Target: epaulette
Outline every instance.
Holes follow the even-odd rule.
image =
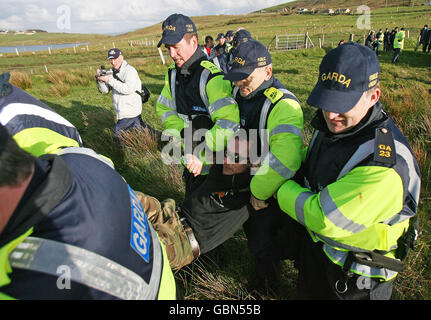
[[[387,164],[394,165],[396,164],[396,156],[395,143],[392,134],[388,129],[384,128],[376,128],[375,133],[374,161]]]
[[[283,97],[283,93],[281,91],[274,87],[270,87],[264,91],[264,95],[269,99],[270,99],[273,104],[274,104]]]
[[[211,72],[211,74],[216,74],[221,72],[221,70],[214,64],[210,61],[209,60],[205,60],[201,62],[201,66],[203,66],[203,67]]]

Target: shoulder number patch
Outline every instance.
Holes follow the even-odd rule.
[[[211,62],[207,60],[205,60],[201,62],[201,66],[202,66],[208,70],[213,74],[220,73],[221,71],[216,65]]]
[[[375,140],[374,161],[375,161],[387,164],[396,165],[396,153],[394,141],[391,132],[385,128],[376,128]]]
[[[277,89],[273,87],[266,89],[264,93],[266,97],[270,99],[272,103],[276,103],[277,101],[283,97],[283,93]]]

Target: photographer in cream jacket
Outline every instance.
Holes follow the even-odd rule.
[[[98,88],[101,93],[109,93],[112,89],[112,96],[113,104],[116,114],[117,122],[114,128],[114,136],[117,140],[121,132],[133,128],[148,127],[141,119],[142,108],[142,102],[141,97],[136,91],[141,92],[141,81],[135,68],[128,64],[124,58],[121,50],[114,48],[108,51],[108,58],[112,66],[112,70],[106,71],[103,69],[98,69],[96,78],[98,84]]]

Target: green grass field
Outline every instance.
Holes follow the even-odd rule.
[[[163,129],[155,111],[155,104],[163,86],[167,65],[162,64],[154,47],[127,47],[127,40],[159,38],[160,24],[149,28],[113,38],[99,39],[97,48],[78,52],[65,52],[26,54],[6,54],[0,57],[0,72],[11,71],[13,82],[52,107],[75,125],[81,134],[85,145],[111,158],[119,171],[133,188],[152,195],[162,200],[168,197],[181,201],[184,192],[181,180],[182,167],[163,164],[156,144],[149,140],[131,137],[125,149],[119,150],[113,142],[112,129],[115,121],[112,106],[111,95],[103,95],[98,92],[94,77],[95,70],[101,65],[109,65],[105,57],[110,43],[124,41],[125,58],[137,69],[142,81],[147,85],[152,94],[149,102],[144,105],[143,119],[157,129]],[[382,98],[383,104],[410,142],[420,165],[422,176],[422,190],[419,211],[421,231],[416,248],[408,257],[405,271],[400,274],[395,283],[394,299],[431,299],[431,223],[429,213],[431,209],[431,67],[431,54],[414,53],[417,32],[431,17],[431,8],[417,7],[407,7],[397,12],[389,8],[378,9],[372,21],[373,28],[407,25],[412,30],[416,30],[408,41],[397,65],[391,64],[392,52],[380,55]],[[302,33],[309,29],[314,44],[324,32],[326,36],[325,47],[290,51],[272,51],[273,64],[275,76],[300,99],[304,113],[306,140],[310,138],[311,130],[309,124],[316,110],[305,103],[317,79],[320,61],[336,40],[349,33],[362,34],[366,31],[354,29],[357,17],[339,16],[285,16],[273,13],[236,16],[225,16],[209,21],[208,16],[195,19],[200,35],[213,34],[243,26],[267,45],[277,33]],[[232,239],[176,274],[177,281],[184,287],[186,299],[295,299],[297,272],[288,260],[283,266],[282,293],[278,295],[247,290],[247,278],[252,269],[252,261],[248,252],[244,233],[240,230]],[[46,64],[49,74],[43,69]]]

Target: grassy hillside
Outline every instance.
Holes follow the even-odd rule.
[[[345,8],[353,9],[359,6],[364,5],[368,6],[372,9],[392,7],[396,7],[417,6],[423,5],[428,1],[422,0],[355,0],[299,0],[297,1],[293,1],[271,7],[266,9],[267,12],[272,12],[277,11],[283,8],[288,8],[294,10],[300,8],[314,9],[316,10],[332,8],[331,9]]]
[[[166,166],[160,159],[160,152],[156,144],[139,136],[131,136],[125,149],[120,149],[113,143],[112,130],[115,119],[110,95],[103,95],[98,92],[94,78],[95,69],[102,64],[108,65],[103,44],[89,51],[83,50],[78,53],[59,51],[50,55],[46,52],[38,54],[6,55],[0,58],[0,73],[11,69],[13,82],[49,105],[75,125],[81,134],[85,145],[111,158],[119,171],[133,188],[155,196],[161,200],[171,197],[181,202],[184,190],[181,181],[182,166]],[[396,280],[394,299],[431,299],[431,219],[429,213],[431,209],[431,55],[414,52],[415,38],[406,40],[406,46],[400,57],[400,63],[395,66],[390,63],[392,53],[384,53],[380,56],[382,97],[383,104],[410,142],[419,162],[422,175],[422,189],[419,210],[421,232],[416,249],[409,254],[405,269]],[[286,261],[283,266],[282,291],[280,295],[247,290],[247,281],[252,265],[243,231],[239,231],[234,237],[218,248],[176,274],[176,280],[184,287],[186,299],[295,299],[297,272],[290,261]],[[327,17],[305,16],[283,16],[275,13],[234,16],[202,17],[194,19],[201,35],[217,33],[243,26],[250,30],[254,36],[268,43],[277,32],[293,33],[313,30],[311,36],[314,42],[325,33],[327,40],[330,32],[339,37],[354,31],[355,18],[340,16]],[[316,110],[305,103],[317,79],[319,65],[322,58],[331,47],[332,41],[326,40],[323,48],[282,52],[271,51],[275,76],[300,99],[303,108],[306,140],[310,138],[311,130],[309,124]],[[154,47],[126,46],[129,39],[159,38],[160,24],[156,26],[113,38],[105,39],[105,47],[113,41],[124,44],[125,58],[136,68],[142,80],[152,92],[149,102],[144,105],[143,119],[158,129],[162,128],[161,122],[155,113],[155,104],[164,84],[164,76],[168,65],[162,65]],[[398,11],[387,8],[376,10],[375,26],[389,27],[405,23],[415,31],[430,19],[431,8],[413,7]],[[44,64],[50,72],[45,73]]]

